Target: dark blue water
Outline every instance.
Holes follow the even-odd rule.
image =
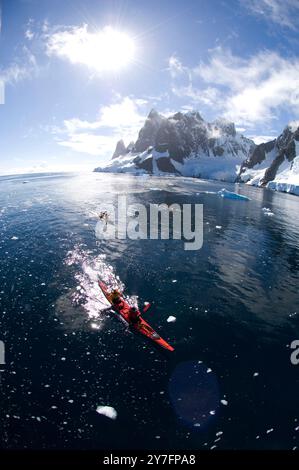
[[[189,449],[213,448],[222,449],[292,449],[298,445],[299,429],[299,366],[292,365],[290,343],[299,337],[298,263],[299,259],[299,198],[262,189],[183,178],[160,178],[92,174],[84,176],[66,175],[40,175],[0,178],[0,338],[6,345],[6,366],[1,374],[0,447],[9,448],[110,449],[114,448]],[[96,214],[104,203],[116,204],[118,194],[127,194],[129,203],[200,203],[204,205],[204,245],[200,251],[185,251],[181,240],[116,240],[97,242],[95,235]],[[168,354],[127,331],[114,316],[104,311],[104,301],[97,286],[97,276],[125,289],[131,300],[153,302],[153,308],[144,316],[159,333],[175,347],[175,352]],[[223,199],[212,193],[222,188],[239,191],[252,199],[248,202]],[[96,413],[97,406],[112,406],[117,412],[117,419],[113,420]],[[169,315],[176,316],[176,323],[167,323]],[[265,214],[266,206],[274,215]]]

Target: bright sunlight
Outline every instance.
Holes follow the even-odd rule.
[[[109,26],[104,27],[102,30],[91,33],[87,31],[87,25],[82,27],[72,28],[71,30],[57,33],[52,36],[48,46],[48,55],[54,54],[59,56],[68,58],[72,63],[79,63],[85,65],[98,72],[111,71],[118,71],[133,61],[136,49],[134,40],[127,33],[119,31]]]

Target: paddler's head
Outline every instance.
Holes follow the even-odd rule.
[[[130,310],[132,313],[136,313],[137,312],[137,308],[134,306],[130,308]]]

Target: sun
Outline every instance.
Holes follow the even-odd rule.
[[[88,31],[88,27],[85,23],[83,26],[70,28],[64,31],[59,31],[51,36],[47,45],[47,51],[48,55],[55,55],[61,58],[67,59],[73,64],[80,64],[85,66],[98,73],[113,71],[118,71],[127,66],[135,60],[136,52],[136,40],[127,33],[111,26],[105,26],[104,28],[92,31]]]
[[[57,32],[52,35],[47,45],[47,51],[48,55],[55,55],[61,58],[66,58],[73,64],[81,64],[99,73],[113,71],[118,71],[127,66],[135,59],[136,51],[135,39],[125,32],[116,29],[110,26],[107,26],[101,29],[90,32],[86,24],[81,27],[75,27],[68,30]]]
[[[127,33],[119,31],[109,26],[107,26],[100,31],[92,34],[85,35],[80,45],[82,57],[82,61],[92,68],[100,72],[105,71],[116,71],[120,70],[129,64],[134,60],[136,47],[133,39]]]

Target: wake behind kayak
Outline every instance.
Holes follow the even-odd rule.
[[[174,351],[174,348],[170,345],[162,338],[158,334],[141,316],[141,312],[137,309],[132,308],[124,298],[119,293],[117,300],[114,296],[114,292],[110,292],[106,284],[99,280],[99,286],[106,298],[113,308],[118,315],[129,325],[131,329],[141,334],[146,337],[152,341],[156,344],[170,351]],[[144,312],[148,309],[145,307]]]

